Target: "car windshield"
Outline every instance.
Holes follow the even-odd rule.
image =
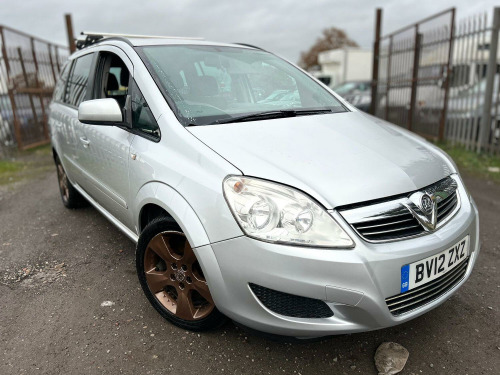
[[[239,119],[248,114],[252,121],[260,118],[254,114],[277,113],[294,113],[302,115],[346,111],[339,101],[322,86],[294,66],[270,53],[255,49],[234,47],[187,45],[171,45],[167,46],[146,46],[137,48],[138,52],[179,120],[184,126],[213,124],[219,121],[230,122],[232,118]]]

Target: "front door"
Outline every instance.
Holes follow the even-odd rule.
[[[129,176],[128,171],[130,156],[129,148],[135,135],[125,129],[114,126],[107,126],[82,124],[82,139],[86,143],[85,170],[87,178],[92,182],[88,192],[94,200],[121,222],[128,227],[132,227],[128,204],[129,198]],[[106,47],[106,50],[99,51],[92,99],[107,98],[114,98],[123,109],[128,92],[129,78],[133,69],[133,65],[124,53],[116,47]]]

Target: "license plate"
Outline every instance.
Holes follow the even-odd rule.
[[[447,273],[460,264],[469,254],[469,236],[467,236],[451,247],[439,253],[413,263],[405,265],[401,268],[401,293],[405,292],[425,284]]]

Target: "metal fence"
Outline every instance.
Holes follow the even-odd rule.
[[[0,149],[4,150],[17,145],[18,149],[24,149],[49,142],[47,122],[47,110],[57,77],[62,66],[68,55],[68,49],[63,46],[57,45],[22,32],[0,25]]]
[[[374,72],[373,78],[374,94],[373,111],[375,115],[434,140],[446,140],[464,145],[468,148],[488,151],[493,153],[500,152],[499,70],[498,39],[498,31],[500,27],[500,8],[495,8],[493,24],[489,24],[486,14],[473,17],[456,23],[456,10],[452,8],[379,38],[375,43]]]
[[[401,126],[431,138],[437,138],[444,127],[444,113],[446,109],[446,78],[450,63],[449,55],[454,17],[453,9],[438,14],[382,37],[380,40],[378,82],[375,114]]]
[[[480,15],[458,23],[454,40],[453,67],[450,88],[450,98],[448,104],[448,113],[446,127],[446,138],[452,142],[464,145],[469,149],[483,149],[492,153],[500,153],[500,121],[499,100],[500,56],[498,52],[498,39],[493,36],[494,27],[489,27],[487,15]],[[500,14],[497,9],[497,23],[500,19]],[[498,36],[498,23],[495,30]]]

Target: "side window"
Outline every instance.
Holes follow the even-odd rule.
[[[111,98],[116,100],[122,109],[124,108],[126,99],[128,92],[129,78],[130,76],[129,71],[125,63],[115,54],[108,52],[101,52],[98,65],[98,73],[96,79],[96,90],[94,98]]]
[[[148,135],[152,136],[156,138],[160,138],[160,131],[152,112],[149,107],[145,99],[134,80],[131,78],[129,92],[131,96],[132,124],[133,129],[138,130]]]
[[[83,100],[86,96],[89,76],[94,54],[93,53],[86,55],[79,58],[73,63],[73,67],[67,83],[66,92],[64,102],[73,106],[78,106]]]
[[[64,95],[64,91],[69,74],[71,64],[72,63],[68,61],[64,66],[62,71],[57,81],[54,89],[53,100],[62,102],[63,100]]]

